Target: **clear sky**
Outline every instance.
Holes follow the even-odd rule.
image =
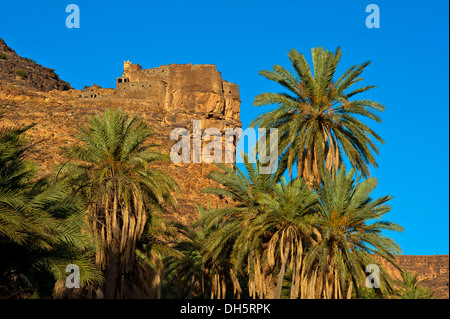
[[[402,234],[388,233],[401,245],[404,254],[449,254],[449,33],[448,1],[337,0],[217,1],[136,1],[47,0],[40,1],[2,0],[0,8],[0,37],[21,56],[28,57],[45,66],[55,69],[58,75],[77,89],[95,83],[103,87],[115,87],[115,79],[122,74],[123,60],[129,60],[146,68],[172,63],[215,64],[225,80],[239,84],[241,99],[241,118],[244,129],[254,117],[270,108],[256,108],[251,105],[256,94],[268,91],[279,92],[282,88],[258,75],[258,70],[269,69],[275,64],[291,67],[287,54],[293,47],[310,59],[310,48],[320,46],[333,51],[340,45],[343,52],[338,75],[352,65],[371,60],[372,64],[364,71],[362,85],[379,85],[363,96],[383,103],[387,109],[382,115],[383,124],[370,124],[385,140],[386,144],[380,146],[379,168],[370,170],[380,180],[374,196],[393,195],[392,210],[385,217],[402,225],[406,229]],[[80,29],[68,29],[65,24],[66,6],[73,3],[80,7]],[[380,11],[380,28],[367,28],[365,22],[367,15],[365,9],[370,3],[378,4]]]

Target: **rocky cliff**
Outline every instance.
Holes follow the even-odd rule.
[[[11,85],[28,87],[47,92],[53,90],[66,90],[71,88],[70,84],[61,80],[54,70],[41,66],[31,59],[20,57],[14,50],[7,46],[5,42],[0,37],[0,82],[6,82]]]
[[[403,271],[410,271],[419,275],[418,280],[424,280],[421,285],[429,288],[435,292],[435,297],[443,299],[449,299],[449,255],[398,255],[396,258],[396,262]],[[380,258],[376,258],[392,277],[399,279],[401,278],[400,271],[391,264]]]
[[[0,39],[0,106],[5,112],[5,117],[0,120],[0,126],[12,126],[36,123],[29,133],[29,137],[35,145],[29,155],[31,159],[39,163],[43,174],[50,172],[56,165],[65,161],[59,149],[75,142],[74,135],[77,127],[86,123],[86,116],[101,112],[110,107],[120,107],[130,114],[137,114],[146,120],[155,130],[155,142],[161,144],[160,149],[165,152],[169,151],[174,142],[169,139],[170,133],[174,128],[185,128],[192,133],[193,120],[201,120],[202,128],[215,127],[223,131],[228,127],[234,128],[242,126],[239,117],[239,90],[237,85],[223,80],[214,65],[168,65],[153,69],[143,70],[138,64],[124,63],[124,73],[117,79],[116,88],[102,88],[97,85],[80,90],[68,89],[67,83],[61,80],[52,70],[20,57]],[[171,213],[170,218],[190,223],[198,217],[197,206],[210,204],[212,207],[230,204],[224,198],[200,193],[201,188],[215,185],[207,176],[210,171],[216,169],[214,165],[202,163],[182,164],[170,163],[163,164],[161,169],[170,174],[181,187],[181,191],[177,196],[179,208]],[[421,279],[426,279],[425,285],[436,291],[436,296],[440,298],[449,298],[448,280],[449,256],[398,256],[397,261],[404,270],[410,270],[419,273]],[[394,277],[399,277],[398,270],[389,265],[385,266]],[[27,77],[23,79],[16,73],[16,69],[23,69]]]

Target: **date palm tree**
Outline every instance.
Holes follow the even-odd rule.
[[[136,246],[136,259],[131,272],[124,275],[124,282],[125,286],[122,298],[137,299],[157,299],[161,298],[162,288],[162,284],[164,280],[164,265],[162,259],[163,256],[178,257],[182,254],[170,245],[174,238],[177,234],[176,229],[172,224],[168,222],[164,216],[164,212],[155,208],[147,218],[147,221],[144,227],[144,230]]]
[[[234,205],[215,209],[205,214],[202,220],[203,227],[215,230],[210,232],[205,242],[205,257],[216,261],[222,256],[227,256],[237,277],[248,277],[248,287],[250,296],[254,297],[258,296],[263,297],[273,293],[273,276],[265,272],[270,270],[265,260],[261,260],[260,253],[262,246],[262,237],[254,233],[258,230],[254,226],[255,219],[261,214],[260,200],[264,194],[271,194],[286,168],[280,164],[274,174],[260,174],[262,164],[256,159],[254,164],[250,161],[250,157],[245,153],[241,154],[246,172],[241,170],[235,163],[232,168],[222,164],[216,164],[223,171],[214,171],[209,174],[209,178],[218,183],[221,187],[207,188],[203,189],[202,192],[225,196],[232,200]]]
[[[402,227],[395,223],[380,219],[391,209],[386,203],[392,198],[388,195],[373,200],[370,195],[377,185],[377,181],[374,177],[362,181],[354,179],[355,170],[345,173],[345,167],[341,166],[335,179],[330,173],[323,175],[323,182],[316,191],[319,198],[318,215],[316,227],[321,234],[316,244],[311,246],[305,258],[304,268],[308,272],[303,278],[308,281],[307,289],[301,291],[301,298],[313,298],[338,299],[351,297],[353,288],[362,287],[365,283],[366,277],[365,270],[367,266],[372,264],[377,265],[373,255],[377,255],[383,258],[398,268],[394,260],[395,255],[401,252],[400,247],[391,239],[385,236],[381,231],[403,231]],[[382,267],[378,265],[380,271],[380,289],[386,295],[393,293],[393,281]]]
[[[79,129],[77,138],[82,142],[66,150],[66,155],[72,161],[66,166],[71,183],[78,186],[87,204],[88,226],[101,244],[97,245],[96,264],[100,266],[105,275],[104,298],[119,298],[123,296],[122,278],[133,270],[135,266],[137,244],[144,231],[148,218],[154,209],[163,209],[164,204],[171,205],[175,203],[172,191],[178,190],[175,183],[169,176],[151,167],[157,162],[168,159],[168,157],[153,150],[154,145],[147,141],[153,134],[149,126],[136,116],[130,116],[119,109],[115,110],[109,109],[104,114],[88,117],[88,125]]]
[[[209,205],[205,210],[200,206],[198,209],[200,215],[199,220],[190,227],[180,223],[174,223],[179,230],[182,239],[176,242],[174,247],[183,255],[179,256],[170,256],[165,260],[166,270],[168,278],[166,286],[170,293],[176,291],[176,298],[223,298],[234,295],[239,297],[242,291],[240,284],[233,271],[232,266],[228,259],[229,253],[217,256],[214,260],[208,252],[207,239],[213,232],[217,231],[217,224],[212,228],[206,228],[204,224],[206,214],[212,214],[215,212],[210,210]]]
[[[314,225],[316,209],[318,202],[317,195],[310,191],[302,179],[298,178],[287,184],[283,179],[275,186],[273,194],[264,194],[259,201],[261,208],[261,213],[255,220],[253,227],[259,231],[254,234],[267,238],[267,247],[264,253],[270,267],[279,268],[276,288],[273,293],[272,298],[277,299],[281,297],[283,282],[287,268],[292,271],[290,298],[294,299],[298,297],[303,279],[301,278],[302,272],[303,259],[308,247],[316,243],[318,232]]]
[[[165,291],[170,297],[191,299],[200,296],[204,297],[207,295],[205,283],[205,272],[204,261],[202,253],[205,234],[202,227],[197,223],[191,227],[187,227],[186,225],[179,223],[175,225],[179,230],[183,237],[174,244],[175,248],[182,253],[182,256],[173,256],[169,257],[164,260],[166,276]]]
[[[224,166],[225,172],[212,172],[209,177],[220,184],[222,188],[208,189],[204,191],[228,196],[237,203],[235,207],[219,208],[206,215],[204,220],[206,227],[217,226],[216,230],[211,232],[206,240],[207,255],[215,258],[226,255],[233,264],[233,269],[239,277],[243,277],[246,269],[248,280],[248,290],[250,297],[271,298],[280,299],[286,271],[290,270],[292,274],[292,280],[290,298],[297,298],[300,290],[303,260],[307,247],[315,242],[314,237],[320,236],[314,226],[316,207],[318,201],[317,196],[307,187],[302,179],[296,179],[288,184],[281,175],[287,167],[280,165],[274,174],[260,174],[260,162],[256,160],[256,165],[250,164],[244,154],[244,161],[248,173],[248,177],[236,167],[234,171]]]
[[[70,196],[69,189],[64,183],[46,177],[36,178],[37,166],[24,159],[30,146],[24,135],[32,126],[17,128],[0,128],[0,250],[2,254],[0,261],[0,298],[51,297],[53,286],[56,281],[62,281],[66,276],[65,270],[67,265],[76,264],[80,270],[80,284],[86,284],[101,281],[101,274],[90,260],[93,250],[92,242],[88,235],[81,233],[84,227],[82,209],[78,200]]]
[[[313,66],[312,70],[304,56],[293,49],[288,54],[296,75],[279,65],[275,65],[272,70],[263,70],[258,73],[268,79],[277,82],[289,91],[280,93],[263,93],[256,96],[254,102],[254,106],[278,105],[277,109],[261,114],[251,122],[250,127],[273,128],[278,128],[279,144],[279,151],[282,161],[286,161],[291,177],[294,162],[297,166],[297,176],[304,178],[310,187],[321,181],[321,175],[323,170],[336,173],[344,155],[348,158],[353,168],[362,173],[365,177],[370,176],[369,164],[378,167],[373,152],[378,153],[378,149],[372,137],[379,142],[385,143],[370,127],[361,121],[361,117],[381,122],[380,117],[373,111],[383,111],[384,107],[380,103],[366,99],[350,99],[359,94],[367,91],[375,86],[365,86],[357,88],[351,88],[355,84],[363,79],[359,76],[371,62],[366,62],[359,65],[352,66],[336,79],[335,74],[342,54],[339,47],[334,53],[319,47],[311,50],[312,54]]]
[[[413,273],[409,271],[404,271],[406,272],[401,272],[401,280],[396,280],[395,282],[400,289],[399,294],[399,299],[434,299],[434,292],[429,289],[429,288],[418,285],[424,280],[418,280],[418,273]]]

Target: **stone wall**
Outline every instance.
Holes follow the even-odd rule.
[[[398,255],[396,258],[396,262],[403,271],[410,271],[418,274],[419,280],[424,280],[422,285],[435,291],[435,297],[449,299],[449,255]],[[393,278],[400,279],[400,271],[392,265],[381,258],[374,256]]]
[[[226,81],[221,78],[221,73],[217,71],[215,65],[170,64],[151,69],[143,69],[140,65],[125,62],[123,74],[116,83],[116,94],[121,97],[132,99],[141,99],[151,101],[155,104],[163,107],[166,112],[177,114],[182,110],[203,113],[210,113],[209,117],[235,121],[239,122],[239,108],[240,102],[239,89],[237,85]]]
[[[118,96],[123,97],[127,97],[137,99],[151,100],[155,101],[157,105],[164,106],[166,93],[166,83],[157,79],[153,79],[149,81],[143,81],[127,82],[117,83],[115,92]]]

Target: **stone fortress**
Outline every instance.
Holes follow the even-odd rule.
[[[84,89],[77,97],[84,99],[116,99],[139,100],[146,103],[153,110],[160,110],[163,114],[168,112],[175,115],[179,110],[203,117],[205,113],[209,114],[206,118],[213,118],[224,121],[228,121],[236,127],[240,127],[239,112],[240,98],[238,85],[223,80],[215,65],[209,64],[194,65],[190,64],[172,64],[144,70],[139,64],[134,64],[128,61],[124,61],[123,75],[116,80],[116,89],[102,89],[96,85]]]
[[[217,109],[212,111],[224,112],[225,117],[231,119],[239,106],[239,89],[237,85],[226,81],[221,78],[221,74],[216,70],[216,66],[207,64],[197,65],[188,64],[180,65],[173,64],[169,65],[164,65],[157,68],[143,70],[140,65],[126,61],[124,64],[123,76],[118,78],[116,84],[116,94],[123,97],[140,99],[153,100],[160,106],[167,105],[169,110],[175,108],[174,101],[181,101],[185,108],[195,108],[196,104],[202,104],[206,101],[202,97],[204,95],[196,93],[209,92],[223,97],[216,102]],[[190,96],[187,100],[180,100],[181,97],[187,97]]]

